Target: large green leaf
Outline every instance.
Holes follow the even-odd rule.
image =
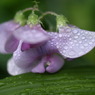
[[[29,73],[16,76],[6,78],[0,81],[0,95],[95,95],[95,65],[93,64],[86,64],[86,61],[82,59],[81,58],[79,62],[78,58],[77,60],[67,63],[66,64],[62,70],[57,73],[53,74],[47,74],[49,73],[41,74],[37,74]]]

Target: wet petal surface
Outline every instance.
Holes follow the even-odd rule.
[[[60,70],[64,64],[63,58],[61,56],[57,55],[54,55],[49,58],[49,63],[50,63],[48,67],[47,66],[46,71],[50,73],[54,73]]]
[[[16,65],[14,60],[13,59],[12,57],[8,62],[7,65],[7,70],[10,75],[17,75],[25,73],[30,72],[32,67],[25,68],[25,70],[23,67],[23,69],[19,67]]]
[[[61,54],[66,57],[72,58],[76,58],[81,56],[87,53],[92,50],[95,46],[95,32],[92,32],[76,28],[72,28],[67,27],[60,29],[61,30],[58,30],[62,32],[58,34],[57,39],[55,37],[55,40],[57,40],[56,46]]]
[[[43,30],[40,25],[38,25],[31,27],[27,25],[22,27],[21,27],[14,32],[14,35],[17,39],[22,40],[25,42],[32,44],[35,44],[42,43],[48,40],[49,38],[49,37],[46,31]]]
[[[31,66],[31,65],[35,60],[38,56],[38,53],[36,49],[34,48],[24,51],[21,50],[22,46],[22,42],[23,43],[21,40],[17,49],[13,54],[13,58],[15,62],[16,65],[21,68],[26,68],[30,66]]]
[[[0,52],[3,53],[11,53],[16,50],[16,49],[18,45],[18,41],[12,34],[15,30],[18,26],[19,27],[20,26],[12,21],[8,21],[10,22],[6,22],[0,25],[0,45],[1,43],[0,48]]]
[[[44,73],[45,72],[45,68],[46,58],[42,58],[42,60],[39,60],[37,65],[31,70],[31,72],[36,73]]]

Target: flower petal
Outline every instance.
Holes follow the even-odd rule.
[[[27,43],[22,43],[21,50],[23,51],[27,50],[31,48],[31,45]]]
[[[31,71],[34,73],[44,73],[45,71],[45,64],[47,60],[45,59],[47,58],[41,58],[43,59],[39,62],[38,63]]]
[[[14,21],[8,21],[10,22],[6,22],[0,25],[0,45],[1,43],[0,48],[0,52],[3,53],[11,53],[16,50],[16,49],[18,45],[18,41],[12,34],[13,30],[14,32],[15,30],[19,25],[13,22]]]
[[[76,58],[81,56],[87,53],[92,50],[95,46],[95,32],[92,32],[76,28],[64,27],[58,30],[61,31],[58,35],[57,33],[57,37],[53,39],[53,44],[55,44],[61,54],[66,57],[71,58]]]
[[[15,62],[16,65],[21,68],[26,68],[32,65],[33,62],[35,61],[39,54],[38,53],[36,49],[34,48],[27,50],[23,51],[21,50],[22,46],[22,42],[23,43],[21,40],[17,49],[13,54],[13,58]]]
[[[47,66],[46,71],[50,73],[54,73],[61,69],[64,64],[63,58],[62,57],[57,55],[54,55],[49,58],[49,63],[50,63],[48,67]]]
[[[34,44],[42,43],[48,40],[49,38],[48,33],[47,35],[46,31],[43,30],[40,25],[38,25],[31,27],[27,25],[22,27],[21,27],[17,29],[14,33],[14,35],[17,39],[22,40],[27,43]]]
[[[26,68],[24,69],[23,67],[23,69],[17,66],[14,61],[12,57],[8,62],[7,65],[7,70],[10,75],[17,75],[25,73],[30,72],[32,67]]]

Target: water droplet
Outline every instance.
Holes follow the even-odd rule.
[[[84,53],[82,51],[78,53],[81,55]]]
[[[80,46],[81,49],[84,49],[84,46]]]
[[[64,49],[68,49],[68,47],[66,46],[64,46]]]
[[[25,91],[29,91],[31,89],[25,89]]]
[[[59,37],[62,37],[62,34],[59,34]]]
[[[59,95],[63,95],[65,94],[61,94]]]
[[[80,33],[76,34],[79,35],[80,35]]]
[[[30,94],[26,91],[27,92],[21,92],[20,95],[28,95]]]
[[[60,44],[58,43],[57,41],[56,45]]]
[[[77,36],[73,37],[76,39],[79,37]]]
[[[70,32],[72,30],[68,28],[67,30],[66,28],[66,32]]]
[[[20,78],[21,78],[21,76],[17,77]]]
[[[84,46],[88,46],[87,42],[86,44],[85,42]]]
[[[79,46],[79,44],[76,44],[76,46]]]
[[[57,38],[57,36],[54,37]]]
[[[77,30],[73,30],[73,33],[77,33],[78,31]]]
[[[90,42],[89,42],[90,45],[94,43]]]
[[[72,46],[69,47],[72,48]]]
[[[69,54],[70,55],[72,56],[76,54],[75,53],[74,51],[70,51]]]
[[[92,40],[93,43],[95,40],[93,39]]]
[[[64,51],[63,49],[62,53],[66,53],[65,49]]]
[[[80,45],[82,42],[83,41],[79,41]]]
[[[70,42],[70,44],[73,44],[73,42]]]
[[[12,82],[15,83],[17,82]]]
[[[87,33],[89,32],[85,31],[84,30],[85,34],[89,34]]]
[[[75,43],[77,43],[77,40],[74,40]]]
[[[0,83],[0,87],[5,85],[5,83]]]
[[[36,30],[32,30],[32,32],[36,33]]]
[[[70,41],[73,39],[69,38]]]
[[[68,37],[70,37],[70,35],[65,35]]]
[[[82,37],[82,39],[85,39],[85,37]]]
[[[34,84],[31,82],[29,82],[29,84]]]
[[[58,48],[61,46],[57,45],[57,49]]]

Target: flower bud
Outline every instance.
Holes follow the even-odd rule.
[[[57,15],[59,16],[56,16],[57,25],[57,29],[60,27],[64,26],[68,25],[67,24],[66,25],[67,21],[66,17],[62,15]]]
[[[39,23],[38,15],[34,14],[34,12],[31,12],[33,13],[29,15],[28,19],[27,24],[31,25],[35,25]]]
[[[24,25],[26,24],[26,20],[24,15],[22,11],[18,11],[20,12],[17,12],[14,18],[15,22],[16,22],[23,26]]]

